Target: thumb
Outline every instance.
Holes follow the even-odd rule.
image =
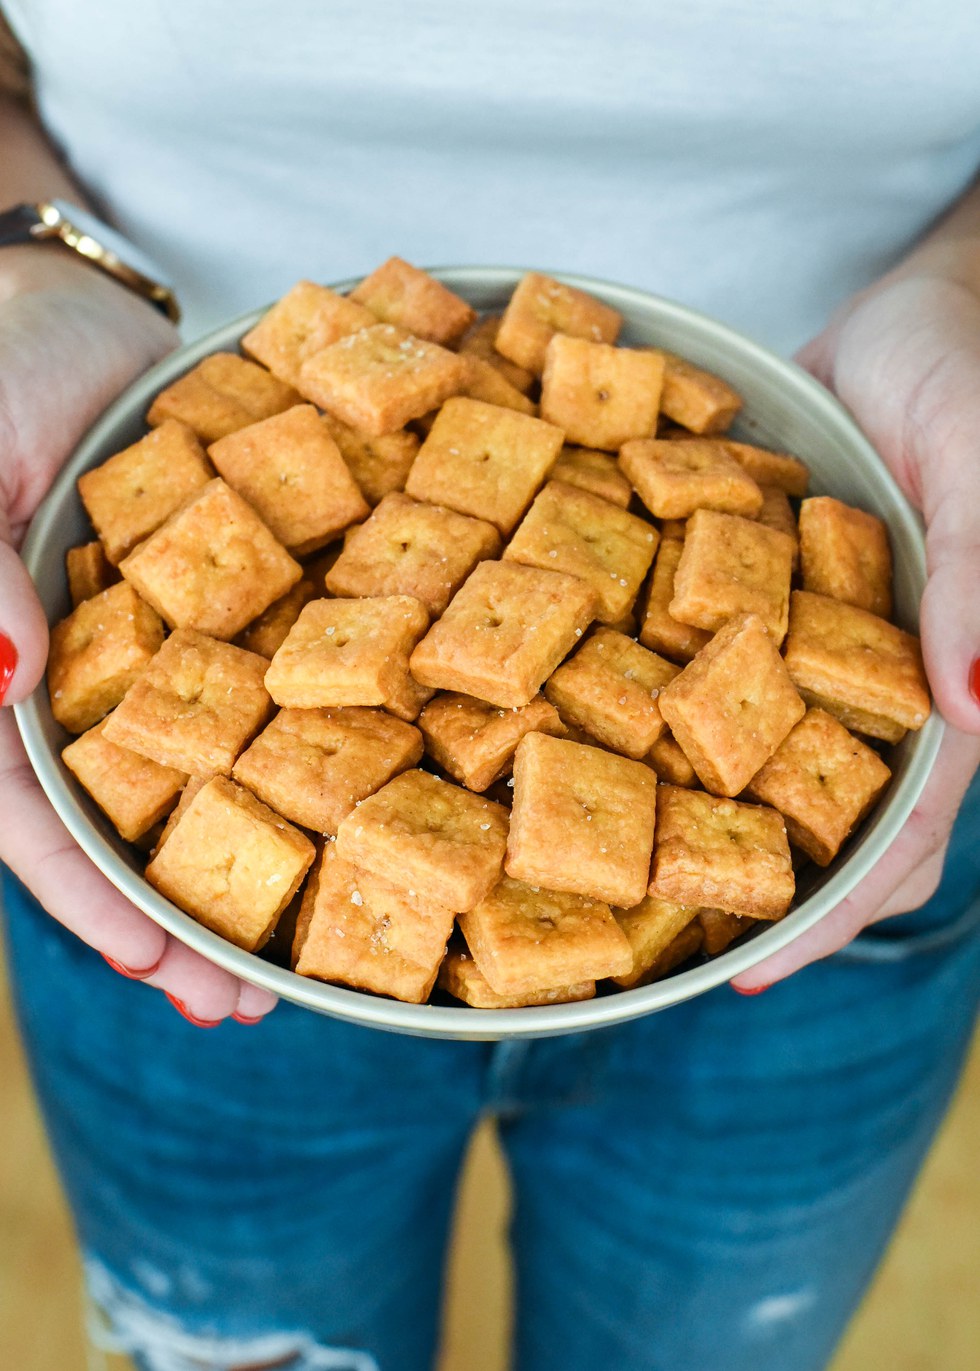
[[[28,573],[14,548],[9,525],[0,511],[0,704],[20,702],[30,694],[43,674],[48,648],[48,630],[45,616]]]
[[[920,631],[926,670],[938,708],[949,723],[966,733],[980,734],[980,464],[976,459],[975,435],[980,429],[980,300],[965,288],[930,278],[908,278],[869,298],[801,352],[799,360],[830,384],[857,419],[912,502],[922,511],[926,525],[927,584],[920,607]]]
[[[926,539],[928,580],[921,604],[921,637],[926,668],[940,712],[949,723],[967,733],[980,734],[980,471],[975,460],[963,463],[961,476],[939,493],[929,520]],[[924,495],[930,504],[930,480],[924,481]]]

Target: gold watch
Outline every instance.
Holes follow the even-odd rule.
[[[25,203],[0,212],[0,247],[47,241],[59,242],[150,302],[175,324],[179,321],[180,313],[172,285],[156,263],[119,233],[87,211],[62,200],[35,203]]]

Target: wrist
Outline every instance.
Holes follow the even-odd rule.
[[[61,308],[74,319],[87,318],[89,322],[118,334],[134,337],[145,335],[152,340],[153,358],[161,357],[180,341],[175,329],[151,301],[131,290],[75,253],[52,244],[38,243],[3,247],[0,251],[0,309],[16,300],[34,296],[56,297],[62,301]]]
[[[42,290],[84,288],[89,284],[96,271],[76,254],[61,251],[43,242],[5,246],[0,252],[0,302]]]
[[[124,237],[116,228],[94,216],[90,211],[64,200],[24,202],[0,211],[0,249],[41,244],[53,254],[67,254],[94,266],[98,271],[144,300],[148,300],[160,313],[175,324],[179,318],[179,310],[172,286],[165,271],[140,247]]]
[[[897,266],[869,288],[869,293],[874,293],[897,282],[917,278],[926,284],[932,282],[939,288],[951,286],[965,290],[980,300],[980,234],[965,233],[957,236],[937,236],[927,240],[917,247]]]

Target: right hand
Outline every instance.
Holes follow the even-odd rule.
[[[46,662],[48,634],[45,616],[17,551],[29,521],[64,462],[93,420],[133,378],[178,345],[178,334],[155,309],[94,269],[47,245],[4,249],[0,259],[0,632],[13,646],[17,661],[1,702],[7,705],[26,699],[41,678]],[[83,854],[50,806],[33,773],[9,709],[0,709],[0,857],[56,919],[109,959],[146,980],[180,1002],[194,1019],[212,1024],[231,1015],[252,1021],[261,1017],[277,1003],[273,994],[243,982],[178,942],[127,901]]]

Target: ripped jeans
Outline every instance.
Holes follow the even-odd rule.
[[[283,1003],[261,1026],[197,1030],[178,1017],[159,994],[125,981],[41,912],[9,878],[5,884],[11,956],[23,1030],[51,1140],[76,1217],[92,1297],[140,1371],[314,1371],[425,1371],[435,1356],[445,1246],[461,1159],[476,1119],[494,1114],[513,1180],[516,1299],[514,1366],[520,1371],[817,1371],[825,1366],[877,1263],[954,1087],[975,1016],[980,967],[980,786],[975,785],[959,822],[942,889],[922,910],[873,928],[847,950],[751,1000],[726,987],[642,1021],[588,1034],[498,1045],[426,1041],[345,1025]]]

